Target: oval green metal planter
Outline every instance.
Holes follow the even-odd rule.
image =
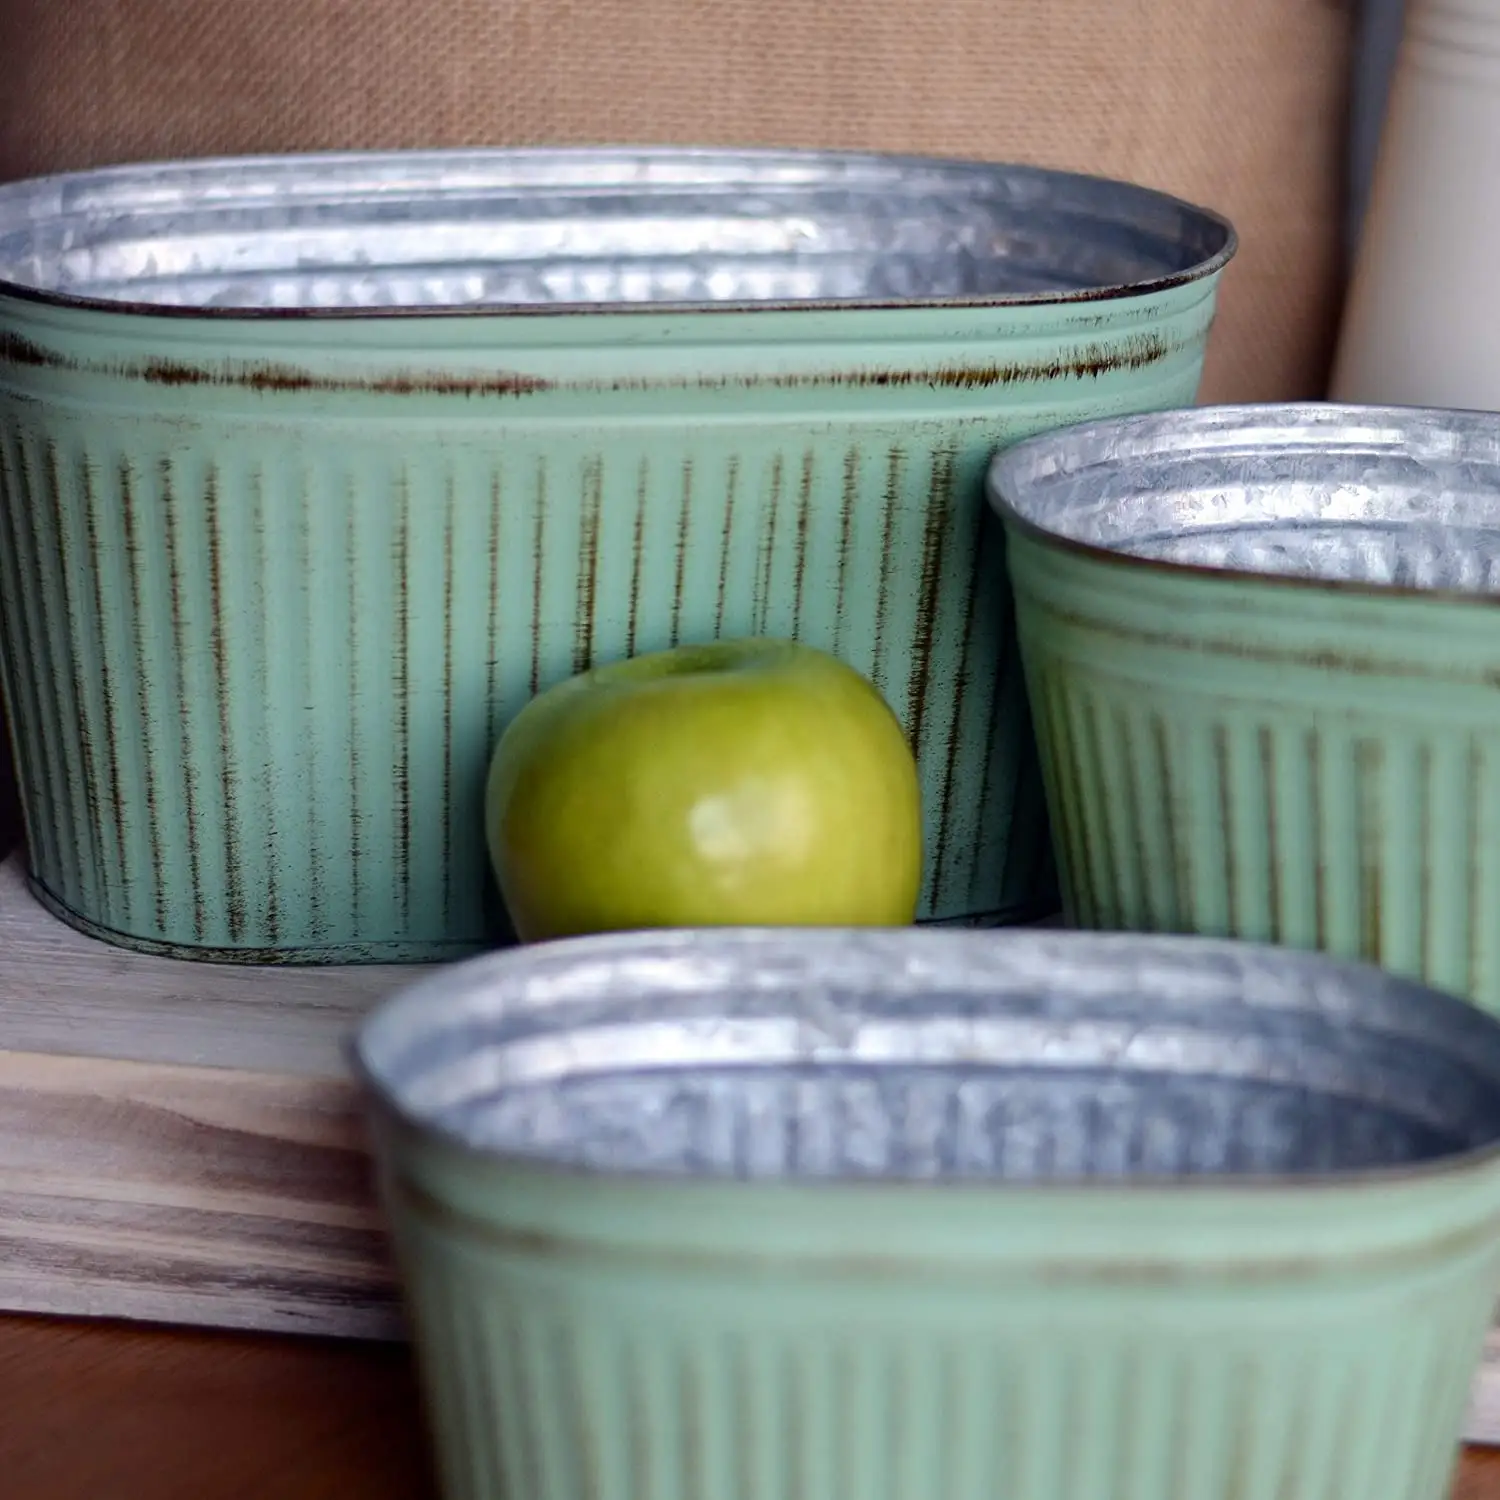
[[[1500,614],[1486,577],[1500,467],[1500,419],[1482,415],[1352,407],[1215,408],[1081,428],[997,459],[991,489],[1004,514],[1017,623],[1069,917],[1082,926],[1228,935],[1363,958],[1500,1011]]]
[[[544,945],[456,966],[382,1007],[362,1029],[356,1055],[372,1104],[377,1155],[447,1500],[808,1500],[826,1496],[914,1500],[1442,1500],[1500,1271],[1499,1053],[1493,1021],[1450,997],[1309,955],[1182,939],[1018,932],[949,934],[674,934]]]
[[[231,961],[421,960],[473,950],[498,930],[480,818],[485,761],[501,728],[534,692],[587,665],[686,641],[757,633],[792,636],[833,651],[875,680],[910,732],[923,776],[928,867],[920,915],[943,920],[1015,921],[1046,909],[1056,887],[994,525],[984,522],[983,471],[995,447],[1068,420],[1192,401],[1231,231],[1213,267],[1135,294],[971,305],[480,311],[425,315],[246,315],[0,294],[0,641],[38,894],[73,924],[129,946]]]

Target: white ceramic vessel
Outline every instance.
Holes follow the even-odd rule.
[[[1500,241],[1500,0],[1410,0],[1330,395],[1334,401],[1425,405],[1500,410],[1500,299],[1496,299],[1496,246]]]

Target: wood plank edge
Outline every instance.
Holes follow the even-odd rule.
[[[362,1304],[356,1301],[293,1301],[271,1304],[213,1294],[124,1285],[114,1282],[16,1283],[0,1279],[0,1310],[9,1313],[95,1320],[109,1320],[232,1331],[335,1338],[379,1342],[404,1342],[407,1335],[399,1306],[392,1304]]]
[[[1500,1446],[1500,1327],[1494,1327],[1487,1336],[1480,1365],[1471,1390],[1470,1406],[1466,1418],[1463,1434],[1465,1442],[1490,1446]]]
[[[14,1147],[0,1173],[0,1310],[380,1339],[399,1335],[398,1297],[373,1184],[357,1093],[348,1078],[319,1079],[197,1066],[0,1052],[0,1117]]]
[[[171,1064],[188,1063],[302,1075],[342,1077],[348,1073],[345,1050],[357,1022],[383,999],[421,978],[432,965],[255,965],[157,957],[118,947],[73,928],[46,909],[30,892],[19,856],[0,862],[0,1049]]]

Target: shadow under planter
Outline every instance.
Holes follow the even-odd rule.
[[[20,842],[21,822],[14,771],[11,755],[9,733],[2,704],[0,707],[0,859],[7,855]]]

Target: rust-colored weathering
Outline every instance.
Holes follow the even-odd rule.
[[[266,393],[314,392],[344,394],[496,396],[522,396],[549,389],[551,383],[539,377],[510,373],[463,375],[427,374],[396,374],[367,379],[321,375],[293,366],[274,364],[210,367],[153,359],[136,369],[121,369],[118,374],[135,375],[149,383],[170,386],[238,386]]]
[[[686,566],[693,510],[694,482],[694,464],[690,455],[682,462],[681,493],[675,537],[674,590],[670,627],[670,646],[675,647],[681,643],[681,625],[685,594]]]
[[[632,539],[632,570],[630,584],[625,653],[627,657],[635,655],[639,621],[639,610],[644,562],[644,541],[649,494],[650,471],[648,460],[642,457],[638,469]]]
[[[920,755],[932,657],[935,642],[944,545],[953,509],[955,474],[955,455],[951,449],[938,449],[932,456],[929,506],[924,521],[916,625],[912,643],[908,696],[910,719],[909,734],[913,752]]]
[[[219,477],[216,469],[211,468],[205,478],[204,495],[211,609],[210,640],[221,751],[224,758],[222,787],[227,811],[223,822],[228,931],[232,946],[239,944],[246,934],[248,917],[239,850],[240,821],[236,804],[236,780],[227,761],[235,741],[231,720],[228,647],[225,632],[224,565],[220,533]]]
[[[271,362],[201,364],[159,357],[120,365],[93,364],[45,348],[13,332],[0,332],[0,364],[105,375],[173,388],[236,387],[267,394],[317,393],[518,398],[558,390],[586,394],[678,389],[829,388],[940,388],[968,390],[1075,379],[1095,379],[1114,372],[1137,370],[1159,362],[1187,346],[1171,344],[1159,331],[1146,331],[1123,340],[1104,340],[1063,348],[1047,359],[1026,361],[996,361],[911,368],[885,367],[666,378],[628,377],[611,380],[558,381],[518,372],[399,371],[367,377],[319,373],[291,364]]]
[[[730,555],[738,491],[740,458],[735,452],[729,458],[726,487],[724,513],[719,553],[720,557],[715,620],[715,636],[722,634],[724,628]]]
[[[575,635],[572,669],[575,674],[585,671],[592,661],[600,555],[600,534],[603,488],[603,460],[594,456],[585,468],[578,565],[576,569],[577,591],[575,614]]]

